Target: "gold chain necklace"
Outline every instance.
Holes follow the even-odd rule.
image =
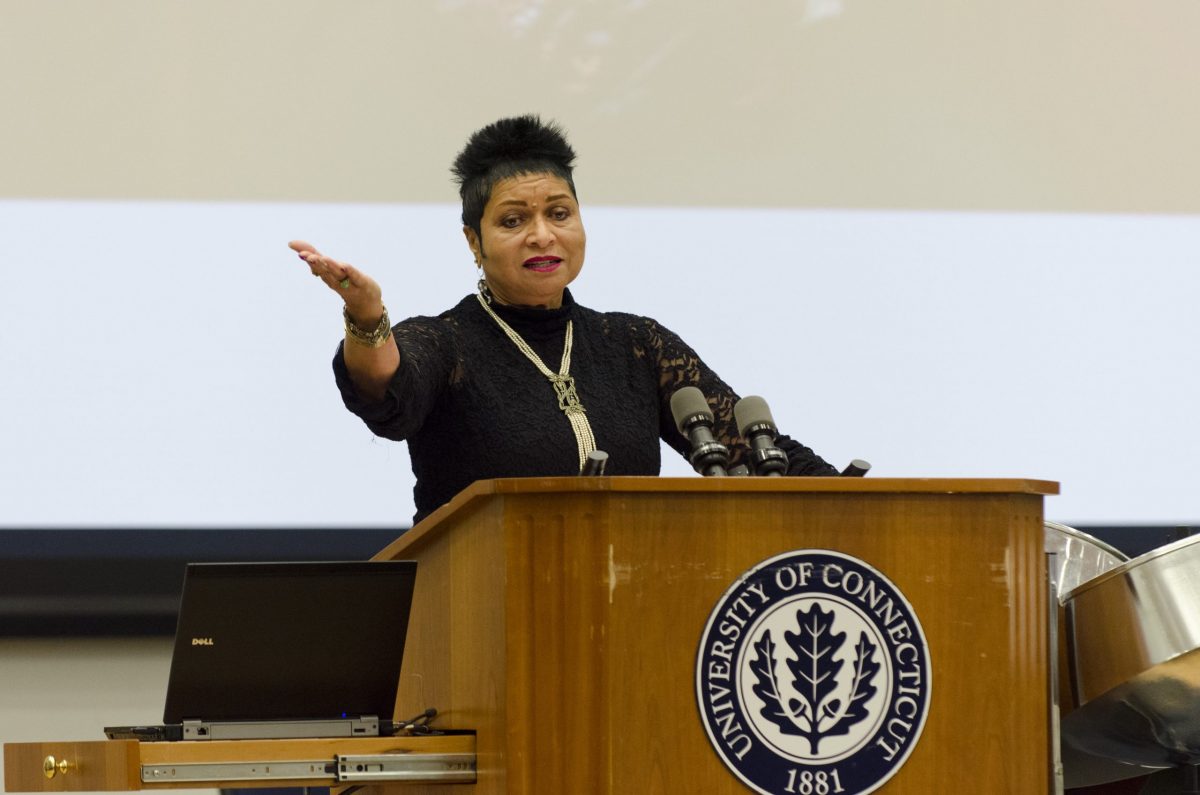
[[[576,438],[581,471],[589,454],[596,449],[593,433],[575,387],[574,379],[569,373],[573,339],[573,322],[568,319],[562,357],[558,374],[551,371],[521,336],[496,314],[482,294],[476,294],[479,303],[515,345],[550,382],[557,396],[559,409],[565,413]]]

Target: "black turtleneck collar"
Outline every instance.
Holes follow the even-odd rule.
[[[564,288],[561,306],[556,309],[505,305],[493,300],[490,306],[497,314],[515,329],[534,328],[541,330],[550,330],[565,328],[567,321],[571,319],[575,303],[569,289]]]

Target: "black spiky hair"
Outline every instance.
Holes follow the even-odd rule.
[[[575,154],[560,127],[552,122],[542,122],[537,115],[530,114],[498,120],[476,131],[455,159],[452,168],[462,202],[462,223],[480,235],[482,214],[496,184],[505,179],[528,174],[549,173],[564,180],[577,198],[572,176]]]

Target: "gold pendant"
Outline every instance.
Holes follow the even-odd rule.
[[[551,381],[558,399],[558,408],[567,414],[576,413],[585,413],[575,387],[575,382],[573,376],[557,376]]]

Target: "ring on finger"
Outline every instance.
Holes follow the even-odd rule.
[[[341,288],[345,289],[350,287],[350,279],[347,277],[340,280],[339,284]]]

